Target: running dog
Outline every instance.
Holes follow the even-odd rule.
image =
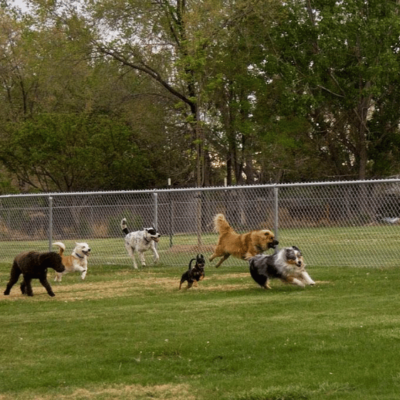
[[[54,281],[62,282],[62,276],[68,273],[75,272],[81,272],[81,279],[84,280],[86,276],[88,268],[88,263],[87,259],[91,251],[91,249],[87,243],[75,243],[76,245],[71,255],[67,256],[64,256],[65,246],[62,242],[56,242],[52,245],[59,246],[59,255],[62,257],[62,261],[65,267],[65,272],[56,272],[55,276]]]
[[[197,282],[204,279],[205,275],[204,271],[205,265],[205,260],[203,254],[199,254],[190,261],[188,269],[182,276],[180,282],[179,288],[180,290],[182,285],[186,280],[188,283],[187,289],[192,288],[193,282],[197,287]],[[196,262],[193,268],[192,265],[193,261],[197,261]]]
[[[127,225],[126,218],[121,219],[121,227],[122,231],[125,235],[125,246],[129,255],[132,259],[134,268],[138,269],[134,254],[135,250],[138,252],[141,263],[142,266],[146,266],[144,252],[150,249],[153,253],[154,257],[154,263],[157,263],[159,260],[159,255],[156,248],[155,243],[159,242],[160,235],[154,227],[149,228],[145,228],[141,231],[129,232]]]
[[[305,269],[305,265],[301,251],[297,247],[293,246],[284,248],[272,255],[257,255],[249,260],[250,273],[255,282],[265,289],[272,289],[269,285],[269,279],[277,278],[282,280],[283,282],[299,286],[304,288],[307,285],[315,285],[315,283],[308,274]]]
[[[57,272],[63,272],[65,268],[62,262],[62,258],[59,254],[52,252],[41,253],[33,251],[21,253],[15,257],[11,270],[10,279],[4,292],[4,295],[9,295],[11,290],[11,289],[18,280],[20,275],[23,274],[23,280],[20,286],[22,294],[26,294],[29,296],[33,296],[31,281],[33,279],[39,279],[40,283],[44,286],[48,294],[53,297],[55,295],[47,279],[47,269],[52,268]]]
[[[219,233],[219,237],[218,242],[213,254],[209,259],[209,262],[218,257],[222,257],[215,267],[217,268],[231,255],[238,258],[246,260],[271,248],[275,248],[279,243],[275,238],[274,234],[269,230],[254,230],[250,232],[242,234],[236,233],[226,220],[223,214],[217,214],[214,218],[214,225],[215,231]]]

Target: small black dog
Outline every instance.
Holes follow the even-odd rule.
[[[31,281],[33,279],[39,279],[40,283],[45,287],[50,296],[55,296],[55,295],[47,279],[47,269],[52,268],[58,272],[62,272],[66,269],[62,263],[62,257],[54,252],[40,253],[33,251],[29,252],[25,252],[20,254],[15,257],[11,270],[10,279],[4,292],[4,295],[9,295],[12,287],[18,280],[20,275],[23,274],[23,280],[20,286],[22,294],[26,294],[29,296],[33,296]]]
[[[190,261],[188,269],[182,276],[180,282],[179,288],[180,290],[182,285],[186,280],[188,283],[187,289],[191,288],[194,282],[196,282],[196,286],[199,280],[203,280],[205,276],[204,270],[205,264],[205,260],[203,255],[202,254],[198,254],[197,256]],[[193,268],[192,265],[193,261],[196,261],[196,263]]]

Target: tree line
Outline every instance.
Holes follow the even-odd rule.
[[[199,186],[244,184],[322,180],[381,178],[399,174],[400,75],[400,21],[398,0],[94,0],[85,2],[66,0],[28,0],[29,12],[23,12],[5,0],[0,0],[0,189],[3,194],[13,191],[62,191],[143,189],[166,186],[169,178],[173,186]]]

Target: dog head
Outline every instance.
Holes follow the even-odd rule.
[[[75,242],[76,245],[74,249],[74,253],[82,257],[83,256],[89,256],[91,249],[87,243],[83,242],[81,243]]]
[[[299,268],[304,268],[305,266],[304,260],[301,251],[295,245],[291,247],[283,249],[285,250],[286,261],[289,265],[290,264],[294,265]]]
[[[41,253],[39,257],[40,262],[43,268],[47,269],[48,268],[52,268],[57,272],[63,272],[65,271],[65,267],[62,263],[62,259],[60,255],[56,253],[52,252],[47,252],[49,253]]]
[[[201,254],[197,254],[196,259],[196,264],[199,265],[203,266],[203,268],[205,264],[205,260],[203,255]]]
[[[197,270],[197,271],[202,273],[204,272],[205,262],[204,256],[201,254],[197,254],[196,258],[191,259],[191,260],[189,264],[189,270]],[[193,262],[195,262],[194,266],[192,267]]]
[[[275,240],[275,236],[273,232],[269,230],[257,230],[259,231],[254,231],[251,233],[254,246],[261,252],[265,251],[271,248],[275,249],[275,248],[279,243],[279,241]]]
[[[151,228],[144,228],[145,236],[146,234],[147,239],[152,240],[156,242],[159,242],[160,235],[154,227],[149,227]]]
[[[196,263],[195,267],[203,271],[205,266],[205,260],[203,255],[201,254],[197,254],[196,259]]]

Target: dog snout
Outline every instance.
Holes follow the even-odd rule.
[[[268,244],[268,247],[271,248],[275,248],[279,243],[279,241],[277,240],[273,240],[272,242]]]

